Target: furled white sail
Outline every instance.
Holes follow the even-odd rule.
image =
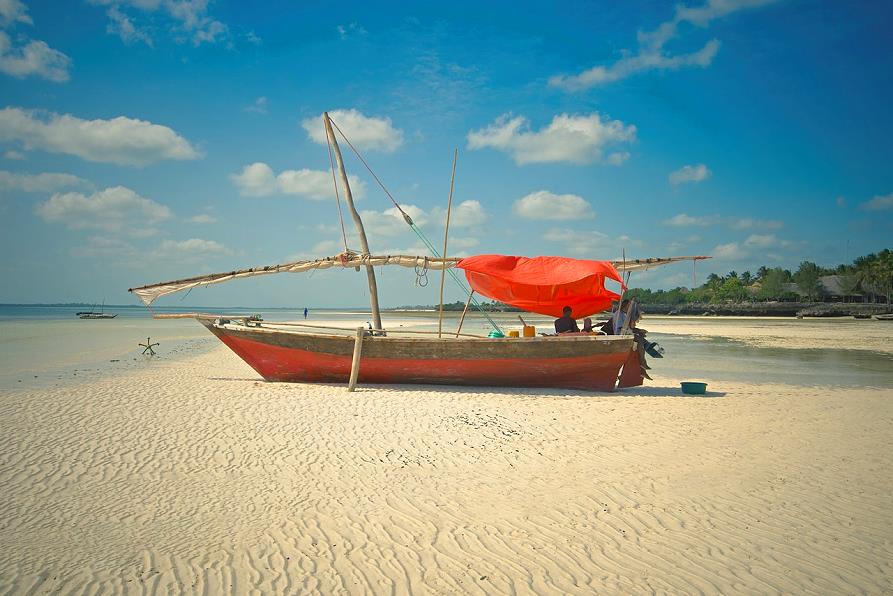
[[[147,307],[161,296],[201,286],[215,284],[242,278],[279,273],[298,273],[313,270],[337,267],[351,268],[369,265],[375,266],[396,265],[411,268],[434,270],[453,267],[459,258],[444,259],[420,256],[392,255],[381,256],[346,253],[336,256],[313,260],[296,261],[287,263],[204,275],[166,282],[152,284],[127,290],[139,296]]]

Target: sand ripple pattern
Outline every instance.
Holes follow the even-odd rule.
[[[617,395],[415,387],[364,388],[350,395],[343,387],[265,383],[223,347],[212,353],[71,388],[30,389],[0,394],[0,594],[59,594],[552,593],[881,593],[893,591],[893,432],[893,391],[824,391],[787,386],[728,385],[721,397],[679,399],[668,380]]]

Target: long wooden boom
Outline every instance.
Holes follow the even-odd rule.
[[[314,260],[295,261],[281,264],[208,274],[136,287],[128,290],[138,296],[147,307],[162,296],[196,287],[226,282],[235,279],[280,273],[297,273],[320,269],[394,265],[410,268],[418,268],[432,270],[440,270],[454,267],[461,258],[442,258],[400,255],[387,255],[381,256],[347,253]],[[711,258],[704,256],[685,256],[680,257],[616,260],[610,261],[619,272],[641,271],[681,261],[693,261]]]

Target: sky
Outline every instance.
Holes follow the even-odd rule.
[[[441,247],[454,148],[458,156],[448,254],[560,255],[591,259],[710,255],[696,270],[698,284],[709,274],[777,266],[793,268],[806,259],[829,267],[893,245],[893,37],[889,36],[893,7],[889,1],[723,0],[531,3],[517,2],[384,3],[191,0],[0,1],[0,303],[77,302],[138,303],[126,288],[203,273],[335,255],[345,250],[320,114],[327,110],[395,198],[437,247]],[[349,269],[253,278],[160,299],[159,305],[357,307],[368,303],[365,275]],[[345,145],[344,154],[354,196],[375,254],[429,254],[369,173]],[[385,306],[437,303],[440,276],[392,267],[377,270],[381,300]],[[657,289],[692,285],[692,266],[674,265],[634,275],[630,285]],[[346,211],[348,248],[361,248]],[[465,298],[448,277],[446,300]]]

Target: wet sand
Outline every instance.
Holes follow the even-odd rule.
[[[677,379],[657,376],[647,387],[610,394],[417,386],[363,387],[351,394],[343,387],[266,383],[223,346],[182,359],[157,362],[79,384],[0,390],[0,593],[74,592],[227,593],[495,593],[690,592],[761,593],[880,593],[893,590],[893,433],[893,390],[886,388],[825,388],[751,382],[712,382],[708,397],[680,397]]]

